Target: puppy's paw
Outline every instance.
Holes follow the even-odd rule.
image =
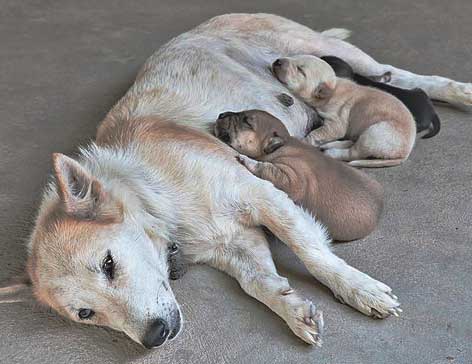
[[[355,143],[349,140],[344,140],[342,141],[336,141],[330,142],[323,144],[320,146],[320,150],[324,151],[328,149],[337,148],[344,149],[349,148]]]
[[[322,346],[322,337],[324,326],[323,316],[322,312],[317,310],[314,304],[308,300],[304,300],[295,294],[287,296],[288,303],[287,301],[285,320],[293,332],[297,336],[305,342],[311,345]]]
[[[240,154],[237,157],[236,155],[236,159],[252,173],[254,173],[256,169],[258,162],[244,155]]]
[[[333,148],[323,150],[324,154],[334,159],[343,160],[349,160],[349,149],[347,148],[343,149],[339,148]]]
[[[319,147],[323,144],[322,141],[321,141],[314,136],[313,133],[309,133],[302,141],[303,141],[308,144],[318,148]]]
[[[392,292],[391,288],[381,282],[376,280],[365,274],[352,268],[352,271],[349,275],[349,279],[344,283],[337,285],[338,289],[334,293],[335,297],[342,303],[349,305],[366,315],[376,318],[385,318],[391,315],[398,316],[402,311],[397,297]]]

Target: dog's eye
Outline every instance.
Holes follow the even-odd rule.
[[[108,253],[104,260],[102,264],[102,270],[103,272],[109,280],[113,280],[115,271],[115,264],[111,255],[109,251]]]
[[[93,310],[89,309],[82,309],[84,308],[80,309],[78,313],[79,319],[83,320],[92,318],[95,314],[95,313]]]
[[[168,249],[169,249],[169,254],[173,255],[177,253],[178,251],[178,247],[176,243],[174,243],[170,245]]]

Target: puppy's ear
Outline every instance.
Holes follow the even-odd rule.
[[[269,154],[273,152],[278,149],[284,145],[284,142],[282,138],[278,136],[273,136],[269,138],[268,138],[263,150],[265,154]]]
[[[313,92],[313,96],[315,99],[322,100],[326,100],[330,98],[333,94],[334,93],[334,89],[327,83],[325,82],[321,82]]]
[[[103,221],[114,221],[121,213],[121,207],[116,203],[112,203],[109,198],[108,194],[104,191],[101,183],[90,174],[76,161],[62,154],[56,153],[53,156],[54,173],[56,178],[58,193],[63,204],[65,212],[69,215],[79,218],[89,220],[99,219]]]

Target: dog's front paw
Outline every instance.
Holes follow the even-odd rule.
[[[390,287],[353,268],[353,271],[347,282],[338,286],[338,290],[334,294],[339,301],[355,308],[366,315],[377,318],[385,318],[391,315],[398,316],[402,311],[397,297],[393,294]]]
[[[236,157],[237,160],[251,172],[254,173],[256,169],[258,162],[244,155],[240,154]]]
[[[304,300],[295,294],[287,296],[288,302],[287,301],[285,320],[293,332],[297,336],[305,342],[311,345],[315,345],[321,347],[322,343],[322,337],[324,326],[323,315],[321,311],[317,311],[315,306],[310,300]]]

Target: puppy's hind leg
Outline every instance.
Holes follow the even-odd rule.
[[[385,159],[387,160],[381,159],[370,159],[365,160],[356,160],[348,162],[348,164],[354,167],[367,168],[376,168],[391,167],[400,165],[404,160],[402,159]]]
[[[348,162],[348,164],[354,167],[369,168],[373,168],[390,167],[400,165],[405,159],[358,159],[360,155],[355,148],[332,148],[324,150],[324,154],[332,158]]]
[[[263,303],[282,318],[296,335],[308,344],[321,346],[322,342],[323,320],[322,312],[317,310],[312,302],[303,298],[290,287],[287,279],[278,275],[265,236],[259,228],[250,228],[233,240],[230,244],[217,247],[211,257],[206,263],[227,273],[237,279],[243,290],[248,294]]]
[[[324,151],[325,154],[333,158],[349,162],[350,165],[358,167],[371,167],[369,168],[397,166],[407,159],[413,147],[414,139],[414,134],[410,139],[398,131],[387,121],[383,121],[370,126],[359,137],[352,147],[344,149],[333,148]]]

